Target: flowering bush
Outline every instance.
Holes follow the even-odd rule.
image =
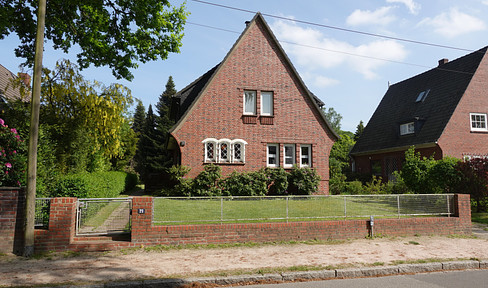
[[[4,120],[0,118],[0,186],[15,186],[19,187],[25,183],[25,163],[23,155],[21,155],[23,151],[23,142],[15,128],[10,128],[5,124]]]

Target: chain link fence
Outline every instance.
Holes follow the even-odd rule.
[[[454,214],[453,204],[454,194],[404,194],[400,195],[362,195],[312,196],[244,197],[193,197],[189,198],[169,197],[162,197],[154,198],[153,221],[154,225],[213,223],[252,222],[275,221],[285,222],[292,221],[306,221],[331,219],[357,219],[368,218],[372,216],[382,218],[423,217],[440,216],[449,217]]]

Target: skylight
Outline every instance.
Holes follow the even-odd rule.
[[[430,90],[429,88],[428,90],[427,90],[420,92],[415,102],[418,103],[416,102],[420,102],[424,101],[428,94],[429,94]]]

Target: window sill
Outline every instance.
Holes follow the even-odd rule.
[[[242,119],[243,124],[257,124],[257,115],[242,115],[241,119]]]
[[[484,134],[488,133],[488,130],[472,130],[469,132],[474,133],[482,133],[480,134],[486,133]]]
[[[261,115],[260,118],[260,124],[263,125],[273,125],[274,123],[274,116],[265,116]]]
[[[212,164],[222,166],[243,166],[247,163],[243,162],[211,162],[204,162],[203,165],[208,165]]]

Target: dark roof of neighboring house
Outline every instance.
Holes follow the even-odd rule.
[[[241,39],[247,30],[246,28],[222,62],[218,64],[173,96],[174,99],[179,99],[179,106],[176,112],[174,111],[171,112],[172,116],[176,117],[176,123],[170,131],[170,134],[179,124],[179,122],[190,109],[191,111],[192,104],[198,99],[200,95],[219,69],[220,65],[226,61],[230,53]],[[312,98],[318,110],[325,105],[321,100],[308,89],[279,43],[275,36],[259,11],[254,17],[250,23],[258,20],[262,22],[267,31],[273,39],[279,50],[285,58],[287,63],[293,71],[299,82],[306,91],[308,97]],[[339,137],[323,114],[321,112],[321,116],[324,122],[336,139]],[[172,104],[172,109],[175,110],[174,104]]]
[[[0,98],[4,99],[5,100],[10,100],[15,99],[20,97],[20,95],[17,90],[12,89],[11,85],[9,86],[11,80],[16,78],[17,76],[11,72],[6,68],[2,65],[0,63]]]
[[[389,149],[393,148],[435,143],[439,139],[483,58],[488,47],[479,50],[457,59],[446,63],[416,76],[390,86],[356,144],[351,151],[352,155]],[[415,122],[415,133],[407,135],[400,136],[400,124]],[[427,95],[423,101],[416,101],[422,91],[428,91]]]

